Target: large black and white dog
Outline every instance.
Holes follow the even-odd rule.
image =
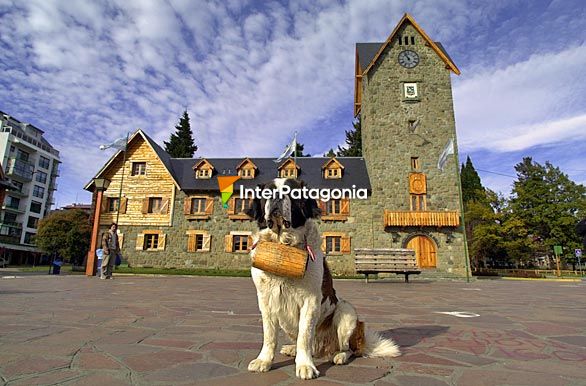
[[[281,346],[281,354],[295,357],[297,378],[310,379],[319,377],[319,372],[314,364],[313,357],[328,357],[335,364],[346,364],[352,355],[378,357],[394,357],[400,355],[399,349],[392,340],[383,338],[374,332],[365,331],[363,322],[358,321],[357,313],[352,305],[336,296],[331,275],[320,247],[321,240],[315,219],[319,217],[320,211],[314,199],[295,199],[287,196],[268,199],[255,199],[248,214],[258,222],[259,230],[253,237],[253,242],[270,241],[310,250],[315,258],[308,261],[305,275],[302,279],[284,278],[252,267],[252,277],[256,287],[259,306],[262,316],[264,338],[262,348],[257,358],[249,362],[248,371],[265,372],[270,369],[277,345],[278,327],[282,328],[295,344]],[[276,179],[263,189],[282,189],[285,184],[292,189],[301,189],[304,183],[291,179]],[[254,248],[250,255],[254,259]]]

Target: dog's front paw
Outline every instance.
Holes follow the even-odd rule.
[[[283,345],[280,351],[280,353],[287,356],[294,357],[296,356],[296,345]]]
[[[332,360],[333,363],[337,365],[343,365],[347,363],[351,356],[351,352],[349,351],[343,351],[335,354]]]
[[[248,371],[255,372],[268,372],[271,366],[271,362],[268,361],[264,361],[258,358],[251,361],[248,366]]]
[[[305,379],[306,380],[316,378],[319,376],[319,372],[316,367],[312,364],[307,364],[303,365],[297,365],[296,368],[296,376],[301,379]]]

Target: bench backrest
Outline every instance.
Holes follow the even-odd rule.
[[[355,249],[355,262],[357,270],[368,270],[366,269],[379,270],[406,269],[418,269],[417,260],[414,251],[409,249],[370,249]]]

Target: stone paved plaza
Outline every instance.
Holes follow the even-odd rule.
[[[338,295],[352,302],[369,327],[395,339],[401,345],[404,355],[395,359],[356,358],[344,367],[317,360],[320,378],[310,381],[297,380],[294,375],[294,360],[278,354],[270,373],[253,375],[246,370],[248,362],[257,355],[262,339],[262,328],[253,284],[249,278],[115,276],[115,280],[105,281],[81,276],[7,275],[5,271],[0,281],[0,376],[7,385],[53,384],[76,385],[164,385],[187,384],[223,385],[291,385],[304,383],[315,385],[363,384],[376,385],[586,385],[586,282],[564,282],[481,280],[473,282],[414,281],[406,285],[400,279],[374,281],[368,284],[361,281],[335,281]],[[466,318],[440,313],[456,311],[480,315]]]

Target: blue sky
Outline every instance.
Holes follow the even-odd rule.
[[[353,97],[354,54],[355,42],[384,41],[405,12],[409,12],[433,39],[442,43],[463,74],[453,77],[453,91],[461,162],[469,154],[478,169],[502,174],[479,172],[485,186],[508,195],[515,174],[514,165],[527,155],[542,163],[549,160],[577,182],[586,184],[586,84],[585,1],[579,0],[529,1],[406,0],[310,1],[268,1],[118,0],[102,1],[0,0],[0,110],[43,129],[47,138],[61,153],[63,162],[56,196],[57,206],[90,201],[90,195],[81,189],[111,156],[112,150],[100,151],[97,147],[140,127],[160,144],[167,140],[184,109],[189,111],[200,156],[276,156],[297,130],[307,152],[317,156],[344,142],[344,130],[351,129]]]

